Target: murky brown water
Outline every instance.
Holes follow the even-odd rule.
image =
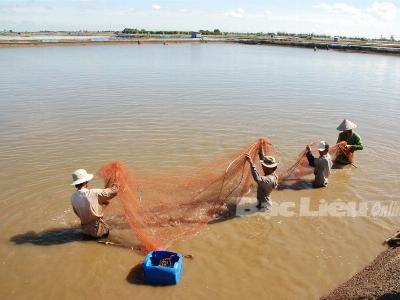
[[[277,203],[294,202],[298,207],[301,197],[309,197],[314,210],[322,198],[329,203],[339,199],[346,201],[398,201],[400,163],[398,159],[400,96],[400,59],[396,57],[271,47],[213,44],[163,45],[29,48],[23,49],[0,49],[0,175],[1,183],[0,297],[6,299],[133,299],[231,299],[256,298],[307,299],[321,296],[359,270],[383,249],[382,240],[400,227],[399,217],[267,217],[260,215],[239,218],[211,225],[193,239],[180,242],[173,249],[195,257],[184,262],[184,273],[181,283],[175,287],[156,288],[132,283],[130,272],[143,258],[140,254],[124,249],[82,241],[72,229],[78,222],[70,207],[70,172],[81,167],[93,171],[112,159],[119,159],[139,170],[154,171],[188,166],[241,147],[261,136],[268,136],[277,147],[279,160],[288,163],[302,150],[306,143],[322,139],[334,144],[337,136],[336,127],[344,117],[355,121],[366,145],[365,150],[356,154],[358,167],[334,171],[327,189],[275,192],[272,197]],[[28,231],[41,233],[56,228],[54,232],[37,238]],[[96,179],[92,185],[101,185]]]

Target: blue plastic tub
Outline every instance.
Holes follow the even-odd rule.
[[[177,284],[180,280],[182,274],[183,268],[183,259],[181,254],[175,252],[165,251],[152,251],[147,254],[143,262],[144,278],[145,282],[152,284],[161,285],[172,285]]]

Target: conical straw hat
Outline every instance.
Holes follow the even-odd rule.
[[[337,127],[337,130],[342,131],[355,129],[357,126],[356,124],[346,119],[344,119],[342,123]]]

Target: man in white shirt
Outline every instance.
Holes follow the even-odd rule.
[[[317,158],[312,155],[311,151],[310,146],[307,145],[306,150],[306,155],[310,166],[314,167],[315,181],[314,179],[313,187],[326,187],[328,184],[328,178],[331,172],[332,167],[333,163],[329,154],[329,144],[322,140],[317,147],[320,157]]]
[[[109,225],[104,222],[103,215],[103,206],[109,205],[109,200],[115,197],[118,191],[118,186],[114,184],[110,188],[100,189],[88,189],[89,181],[93,179],[93,174],[88,174],[86,170],[82,169],[79,169],[72,173],[73,182],[72,185],[76,186],[77,191],[72,194],[71,198],[71,202],[74,212],[81,219],[82,232],[86,235],[96,238],[104,237],[108,235],[109,231]]]

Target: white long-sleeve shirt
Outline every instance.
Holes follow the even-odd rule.
[[[75,213],[80,219],[82,225],[90,224],[98,219],[103,217],[103,211],[102,206],[107,200],[111,199],[116,195],[118,190],[115,186],[111,188],[101,189],[91,189],[83,188],[73,193],[71,197],[71,203]]]
[[[316,169],[314,169],[315,179],[313,185],[315,187],[323,187],[328,185],[328,178],[331,172],[331,171],[333,164],[331,158],[329,154],[324,155],[317,158],[313,157],[313,156],[310,151],[307,154],[307,158],[311,166],[312,166]]]

